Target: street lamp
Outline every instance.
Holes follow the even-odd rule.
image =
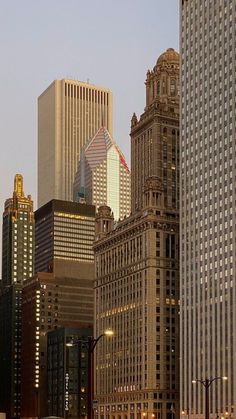
[[[186,410],[182,410],[181,412],[181,416],[186,416],[187,418],[188,419],[189,419],[189,409],[187,408]]]
[[[222,377],[215,377],[211,379],[205,378],[207,379],[196,379],[192,380],[192,383],[195,384],[198,382],[200,382],[205,388],[205,419],[209,419],[209,388],[214,381],[219,380],[226,380],[229,378],[225,376]]]
[[[87,385],[88,390],[87,395],[88,393],[87,400],[88,419],[93,419],[94,417],[93,404],[93,370],[94,372],[93,366],[94,362],[93,356],[94,350],[99,340],[104,336],[111,337],[115,334],[114,333],[111,329],[107,329],[101,335],[96,338],[90,336],[89,335],[87,339],[79,339],[75,341],[68,342],[67,341],[66,346],[71,347],[79,343],[82,343],[86,345],[88,350],[88,387]]]

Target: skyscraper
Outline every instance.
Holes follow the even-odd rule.
[[[87,203],[96,205],[97,208],[102,205],[107,205],[111,207],[116,220],[130,214],[130,171],[123,155],[105,127],[101,127],[90,141],[86,145],[81,153],[79,165],[74,184],[74,199],[76,199],[80,191],[84,192],[84,196]]]
[[[25,197],[23,189],[23,177],[17,173],[14,180],[14,188],[13,197],[6,200],[3,215],[3,232],[2,255],[2,282],[0,296],[0,400],[0,407],[1,411],[6,412],[8,418],[19,418],[21,409],[20,385],[21,379],[21,299],[23,282],[32,275],[34,266],[34,222],[33,203],[30,196]]]
[[[20,418],[21,410],[21,392],[20,388],[21,384],[21,322],[22,318],[21,313],[22,291],[22,284],[17,284],[10,285],[1,290],[0,301],[0,378],[0,411],[6,413],[7,418],[16,419]]]
[[[80,268],[78,278],[66,277],[57,277],[52,273],[43,272],[38,274],[26,281],[23,288],[22,295],[22,359],[21,392],[22,403],[21,410],[21,417],[28,418],[48,416],[47,379],[47,332],[53,330],[63,327],[75,328],[84,327],[92,327],[94,307],[93,298],[93,286],[94,266],[84,263],[80,263]],[[61,393],[64,389],[64,381],[57,385]],[[62,365],[63,359],[57,364]]]
[[[81,148],[89,138],[91,138],[102,125],[106,126],[112,135],[112,94],[110,90],[102,88],[84,82],[62,79],[64,80],[56,80],[41,94],[38,100],[38,207],[53,199],[72,200],[73,194],[73,183],[80,155]]]
[[[152,176],[156,176],[161,180],[164,190],[164,197],[166,207],[178,208],[179,204],[178,200],[179,182],[179,158],[178,137],[179,133],[176,129],[176,123],[179,119],[179,55],[174,49],[170,48],[159,57],[155,66],[152,71],[147,71],[146,86],[146,104],[145,111],[141,116],[138,122],[135,112],[131,122],[131,167],[132,173],[131,180],[132,202],[132,212],[142,209],[144,196],[143,193],[146,179]],[[168,124],[171,128],[167,129]]]
[[[83,262],[94,263],[93,245],[95,229],[95,206],[53,199],[35,212],[35,272],[44,272],[53,271],[57,274],[56,269],[63,269],[63,265],[67,264],[67,269],[75,262]]]
[[[115,417],[125,419],[159,418],[164,419],[171,418],[175,412],[175,418],[179,418],[179,304],[179,251],[178,175],[179,159],[179,96],[178,91],[179,69],[179,54],[170,48],[160,56],[153,70],[147,73],[146,88],[147,97],[145,110],[139,119],[134,115],[131,122],[131,156],[132,214],[116,224],[108,206],[99,207],[95,227],[95,336],[99,336],[105,329],[110,328],[115,332],[112,340],[102,340],[96,348],[96,386],[95,391],[98,404],[96,419],[111,419]]]
[[[84,204],[53,199],[44,205],[35,212],[35,268],[36,274],[25,282],[22,293],[22,414],[24,418],[47,416],[48,412],[47,395],[47,332],[62,327],[83,327],[92,326],[94,306],[93,300],[94,262],[93,246],[95,229],[95,206]],[[59,391],[64,393],[64,385]]]
[[[236,274],[235,270],[236,242],[235,209],[235,180],[236,176],[235,157],[235,139],[236,135],[235,118],[235,85],[236,81],[235,58],[236,28],[236,0],[207,0],[180,0],[181,30],[180,34],[182,66],[181,79],[181,139],[181,276],[180,300],[181,304],[181,366],[181,410],[190,417],[203,418],[205,411],[205,388],[199,383],[192,384],[192,380],[228,376],[228,381],[216,380],[211,387],[209,410],[213,417],[236,417],[236,367],[235,358],[236,336]]]
[[[85,343],[88,342],[88,337],[92,337],[92,328],[83,329],[81,328],[75,329],[62,328],[48,333],[48,401],[49,409],[48,414],[63,418],[65,414],[72,419],[83,418],[87,418],[88,373],[88,345]],[[76,342],[78,343],[69,348],[68,346],[71,342]],[[65,382],[65,386],[58,386],[58,382]],[[62,360],[59,365],[58,359]]]
[[[23,175],[17,174],[14,180],[14,190],[12,198],[6,199],[3,216],[2,243],[2,276],[3,286],[7,286],[16,283],[21,283],[33,274],[34,264],[34,222],[33,203],[30,195],[26,197],[23,190]]]

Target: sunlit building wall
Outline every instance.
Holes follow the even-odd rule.
[[[164,419],[179,418],[179,220],[179,75],[179,54],[170,48],[159,57],[153,70],[147,72],[146,87],[146,104],[145,109],[139,120],[134,113],[131,123],[131,142],[132,214],[116,224],[109,207],[101,206],[96,214],[95,235],[95,336],[99,336],[106,328],[114,330],[114,336],[110,339],[102,339],[96,349],[95,397],[98,401],[98,408],[95,415],[96,419],[138,419],[149,418]]]
[[[236,269],[235,182],[236,177],[235,154],[236,127],[235,122],[236,106],[235,95],[236,73],[235,63],[236,33],[236,0],[180,0],[181,82],[181,235],[180,253],[181,257],[181,287],[180,291],[181,341],[180,369],[181,373],[181,410],[186,417],[200,419],[205,418],[205,388],[199,383],[193,384],[191,380],[228,376],[228,381],[218,380],[213,383],[210,390],[210,417],[236,417],[236,364],[235,359],[236,337]]]
[[[52,199],[72,200],[73,196],[73,183],[80,155],[81,149],[89,139],[93,137],[98,129],[104,124],[112,135],[112,94],[110,90],[79,81],[62,79],[64,80],[56,80],[38,97],[38,206],[40,207]]]
[[[130,187],[131,182],[130,171],[123,155],[105,127],[101,127],[92,139],[87,143],[82,152],[74,182],[74,200],[78,200],[81,195],[84,195],[85,201],[90,204],[94,204],[97,208],[102,205],[109,205],[112,209],[115,219],[123,218],[130,214]]]

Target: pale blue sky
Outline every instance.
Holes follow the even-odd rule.
[[[7,1],[1,0],[0,37],[1,62],[0,69],[0,90],[1,94],[0,107],[0,135],[1,141],[0,164],[0,206],[2,211],[4,200],[12,193],[14,173],[21,172],[24,177],[26,194],[31,193],[36,203],[37,143],[37,97],[54,79],[67,77],[86,81],[109,88],[113,91],[113,100],[114,110],[113,117],[114,137],[129,162],[130,152],[130,119],[134,111],[139,115],[143,111],[145,104],[145,88],[144,83],[147,69],[153,67],[159,54],[169,47],[178,48],[178,0],[118,0],[92,0],[88,1],[76,0],[35,0]]]

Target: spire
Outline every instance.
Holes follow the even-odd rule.
[[[137,118],[136,113],[133,113],[133,115],[131,121],[131,128],[137,124],[138,123],[138,119]]]
[[[24,197],[23,184],[23,176],[20,174],[16,174],[14,180],[14,194],[18,195],[16,196],[19,197]]]

